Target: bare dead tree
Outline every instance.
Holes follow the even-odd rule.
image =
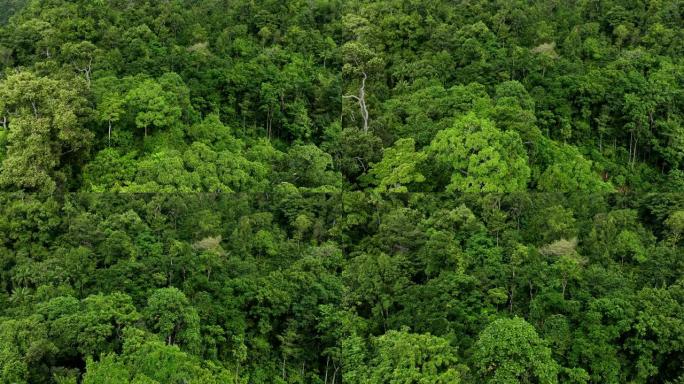
[[[90,88],[91,84],[91,79],[92,67],[93,59],[94,58],[90,57],[88,63],[86,64],[82,67],[78,67],[76,68],[79,72],[83,73],[86,79],[88,87]]]
[[[362,72],[363,77],[362,80],[358,95],[346,95],[342,98],[348,98],[356,100],[358,102],[363,120],[363,129],[364,133],[368,133],[368,127],[369,115],[366,103],[365,89],[366,85],[367,75],[365,72]]]

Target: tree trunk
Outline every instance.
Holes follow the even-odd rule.
[[[533,295],[533,286],[532,281],[528,281],[529,287],[530,300],[533,300],[534,296]]]
[[[334,384],[336,383],[336,376],[339,369],[339,367],[336,367],[333,374],[332,381],[331,383]]]
[[[564,301],[565,299],[565,293],[567,285],[567,278],[565,277],[563,278],[562,287],[562,297]]]
[[[510,295],[509,312],[510,313],[514,312],[513,311],[515,288],[515,270],[513,270],[512,274],[512,278],[511,287],[509,291]]]
[[[363,74],[362,85],[359,92],[359,103],[363,119],[363,127],[364,133],[368,133],[368,127],[369,113],[367,108],[365,95],[365,91],[367,76],[365,72]]]
[[[633,138],[633,131],[630,131],[629,149],[628,160],[628,165],[632,166],[631,165],[632,154]]]
[[[282,378],[284,381],[286,377],[285,366],[286,362],[286,358],[287,357],[283,356],[282,369]]]
[[[363,118],[363,129],[364,133],[368,133],[369,123],[369,114],[368,109],[366,103],[365,91],[367,75],[364,71],[361,85],[358,96],[356,95],[347,95],[342,98],[352,98],[358,102],[362,118]]]
[[[271,139],[272,135],[272,125],[273,113],[273,109],[271,108],[269,108],[267,115],[267,135],[269,140]]]

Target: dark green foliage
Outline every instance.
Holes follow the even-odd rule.
[[[15,13],[23,7],[27,0],[3,0],[0,4],[0,25],[6,23],[9,18]]]
[[[682,1],[604,1],[212,0],[127,1],[121,0],[0,0],[0,383],[74,384],[339,383],[419,384],[434,383],[682,383],[684,376],[684,26]]]

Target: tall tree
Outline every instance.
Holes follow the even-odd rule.
[[[435,163],[435,172],[443,172],[451,177],[446,185],[439,183],[443,178],[436,174],[439,188],[446,187],[446,191],[467,192],[515,192],[525,190],[530,176],[527,154],[517,133],[512,131],[503,132],[497,129],[491,121],[477,117],[472,113],[457,120],[451,128],[439,132],[427,149],[428,154]]]
[[[64,184],[70,173],[66,159],[77,158],[88,151],[93,135],[84,125],[89,118],[91,113],[78,81],[55,80],[45,77],[40,77],[30,72],[21,72],[9,76],[0,85],[0,115],[8,117],[7,151],[0,174],[0,184],[13,188],[49,192]]]
[[[548,384],[557,383],[558,365],[552,358],[550,350],[539,336],[533,326],[519,318],[495,320],[484,329],[475,345],[473,358],[476,377],[484,383],[510,384],[517,383],[541,383]]]

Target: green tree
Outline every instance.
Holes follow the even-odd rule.
[[[196,311],[190,304],[183,292],[174,287],[169,288],[162,288],[154,291],[149,298],[145,312],[145,319],[151,330],[158,332],[168,345],[180,345],[192,351],[196,350],[199,346],[199,319]]]
[[[285,159],[283,174],[283,179],[299,186],[308,188],[325,187],[339,187],[342,181],[339,173],[333,171],[332,157],[314,145],[296,145],[291,147]]]
[[[417,384],[460,383],[462,366],[458,364],[458,360],[454,348],[445,339],[427,334],[418,334],[410,333],[404,330],[400,331],[391,330],[380,336],[372,339],[368,362],[364,363],[351,361],[350,364],[345,366],[344,378],[352,383],[372,382],[377,383],[396,383]],[[362,366],[351,365],[355,363]]]
[[[613,190],[612,186],[601,179],[598,173],[592,169],[592,162],[584,158],[579,152],[576,147],[567,145],[560,145],[545,140],[544,145],[549,152],[548,156],[550,164],[542,173],[537,181],[539,190],[547,192],[556,192],[560,191],[569,192],[608,192]]]
[[[425,181],[425,177],[420,173],[419,168],[421,164],[427,157],[424,153],[415,151],[415,144],[413,139],[400,139],[391,147],[384,150],[382,160],[372,165],[367,177],[375,187],[375,190],[382,193],[387,192],[408,192],[408,186]]]
[[[668,228],[669,232],[669,238],[674,245],[678,244],[684,234],[684,211],[680,210],[671,213],[665,222],[665,224]]]
[[[503,132],[497,129],[491,121],[477,117],[472,113],[457,120],[451,128],[439,132],[428,148],[427,152],[431,160],[435,162],[435,171],[451,176],[446,187],[446,191],[465,192],[513,192],[525,190],[530,174],[527,156],[518,133],[510,131]]]
[[[347,128],[340,130],[339,124],[334,124],[328,131],[328,137],[329,141],[323,143],[322,148],[332,155],[335,168],[339,170],[349,181],[355,183],[359,177],[368,171],[371,163],[376,163],[381,159],[382,143],[381,139],[371,132],[364,133],[363,131],[356,128]]]
[[[203,362],[198,358],[182,351],[176,346],[167,345],[138,329],[129,329],[125,333],[126,342],[121,355],[103,355],[98,361],[88,360],[85,374],[83,378],[84,383],[98,384],[121,383],[141,384],[164,383],[176,383],[183,382],[191,384],[210,383],[208,384],[235,383],[235,376],[228,371],[210,362]]]
[[[551,351],[537,333],[533,326],[518,317],[511,319],[502,319],[496,320],[490,324],[483,330],[474,346],[474,353],[472,359],[475,370],[476,377],[484,383],[500,383],[504,384],[525,383],[557,383],[558,366],[551,356]]]
[[[369,310],[381,329],[386,329],[390,316],[395,308],[400,295],[410,284],[406,258],[400,254],[393,257],[382,253],[378,255],[363,254],[356,257],[350,262],[343,274],[350,292],[346,299],[352,305],[359,307],[359,310]]]
[[[20,72],[8,76],[0,85],[0,115],[8,117],[7,149],[0,174],[0,184],[9,187],[26,190],[51,192],[65,183],[69,173],[69,160],[78,159],[77,155],[87,153],[93,135],[83,126],[90,113],[85,98],[78,87],[79,81],[73,82],[40,77],[30,72]]]
[[[127,384],[131,383],[130,378],[131,374],[123,363],[117,362],[114,355],[102,355],[97,363],[90,357],[86,362],[86,372],[83,378],[83,384]]]
[[[166,128],[170,127],[179,121],[182,113],[181,109],[174,101],[175,96],[164,90],[161,84],[155,80],[149,79],[143,81],[129,91],[126,95],[126,104],[135,116],[135,123],[138,128],[143,128],[145,136],[147,138],[148,128],[152,126],[159,128]]]
[[[90,87],[96,58],[99,54],[98,49],[94,44],[88,41],[82,41],[78,43],[73,43],[69,42],[61,46],[61,52],[64,61],[68,63],[76,73],[83,75],[89,88]]]

